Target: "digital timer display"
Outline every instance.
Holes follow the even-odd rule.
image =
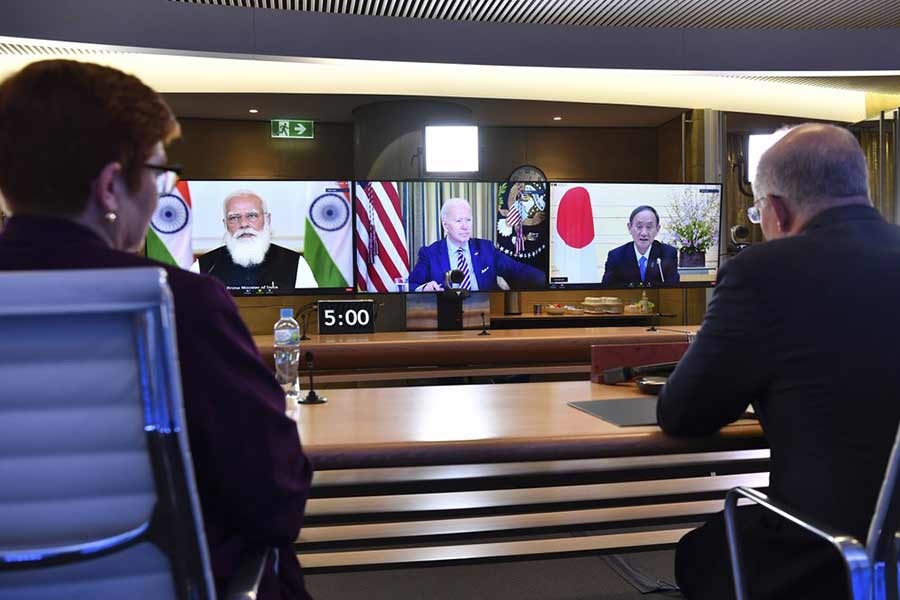
[[[319,300],[318,308],[319,333],[323,334],[334,333],[369,333],[374,332],[374,300]]]

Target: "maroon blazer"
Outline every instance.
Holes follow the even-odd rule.
[[[308,598],[292,544],[299,533],[305,504],[309,493],[312,468],[301,447],[296,424],[284,415],[284,394],[261,357],[229,294],[218,281],[135,255],[110,249],[90,230],[66,220],[45,217],[17,216],[10,218],[0,236],[0,271],[158,266],[166,269],[174,298],[178,346],[184,402],[191,450],[214,574],[221,592],[236,568],[243,550],[250,545],[273,545],[279,548],[278,575],[270,565],[260,587],[260,600]]]

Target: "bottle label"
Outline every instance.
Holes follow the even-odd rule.
[[[274,331],[274,343],[277,345],[298,345],[300,342],[299,330],[295,329],[283,328],[285,329],[279,329]]]

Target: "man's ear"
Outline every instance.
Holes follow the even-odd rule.
[[[120,162],[115,161],[107,164],[103,167],[93,183],[92,193],[99,203],[102,212],[117,212],[119,208],[119,195],[123,182],[121,177],[122,173],[122,166]]]
[[[780,196],[771,195],[767,197],[776,215],[778,225],[780,231],[785,232],[790,230],[796,217],[795,210]]]

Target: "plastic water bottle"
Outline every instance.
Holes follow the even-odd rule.
[[[280,308],[280,319],[274,324],[274,358],[276,373],[276,379],[285,391],[287,407],[288,412],[293,410],[296,402],[299,398],[298,379],[298,371],[300,355],[300,327],[298,323],[293,317],[293,310],[289,308]]]

